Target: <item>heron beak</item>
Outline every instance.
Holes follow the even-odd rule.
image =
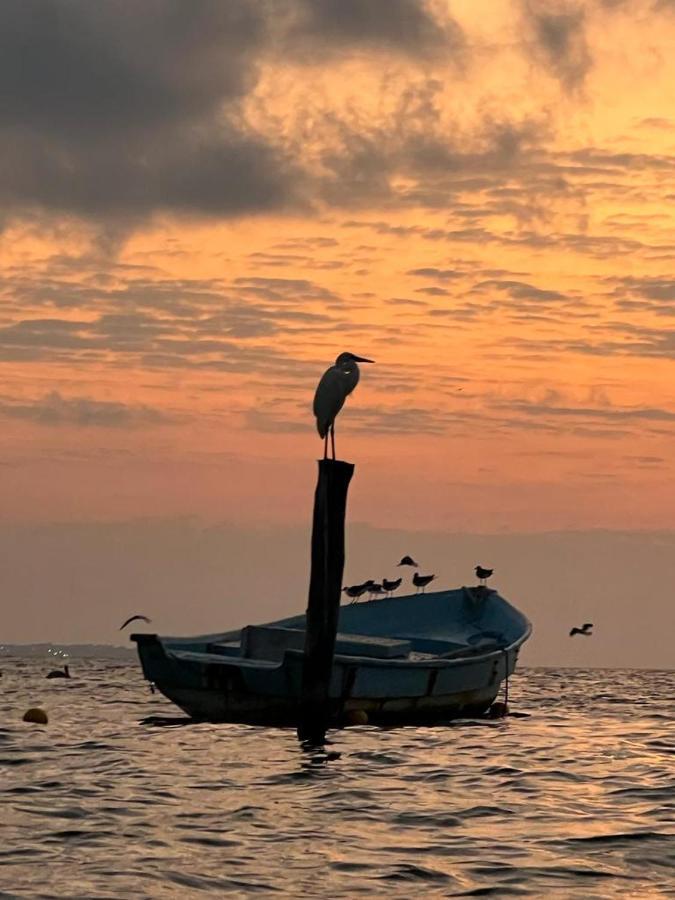
[[[353,355],[353,360],[358,362],[373,363],[374,363],[374,360]]]

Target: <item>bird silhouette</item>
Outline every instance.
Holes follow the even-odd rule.
[[[149,618],[143,615],[133,615],[126,620],[120,627],[119,630],[123,629],[132,622],[138,620],[142,621],[146,623],[150,623],[151,621]]]
[[[64,665],[63,670],[53,670],[49,672],[46,676],[47,679],[66,678],[71,678],[68,665]]]
[[[425,588],[431,581],[435,579],[435,574],[427,575],[421,575],[417,572],[415,572],[412,581],[414,585],[418,588],[418,593],[420,589],[424,592]]]
[[[394,580],[383,579],[382,584],[385,592],[390,594],[394,591],[399,588],[402,582],[402,578],[400,577]]]
[[[330,432],[332,451],[332,458],[335,459],[335,419],[342,408],[347,397],[355,388],[359,381],[360,373],[358,362],[373,363],[373,360],[357,356],[349,352],[343,352],[337,358],[334,365],[328,368],[320,380],[315,393],[313,407],[318,433],[324,441],[324,459],[328,459],[328,437]]]
[[[418,565],[411,556],[405,555],[397,565],[400,566],[411,566],[417,568]]]
[[[347,595],[348,597],[352,598],[353,602],[355,601],[368,591],[369,587],[369,582],[365,582],[361,584],[351,586],[347,586],[342,589]]]
[[[368,587],[368,592],[372,600],[374,596],[385,593],[385,590],[382,584],[377,582],[371,581]]]
[[[584,623],[581,628],[574,627],[570,630],[569,635],[571,637],[577,635],[577,634],[585,636],[592,636],[593,623]]]
[[[486,569],[479,565],[475,566],[475,573],[477,577],[481,583],[485,583],[489,577],[493,574],[494,570],[492,569]]]

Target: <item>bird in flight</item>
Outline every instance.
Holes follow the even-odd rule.
[[[149,618],[143,615],[134,615],[130,617],[121,625],[119,630],[123,629],[132,622],[138,620],[142,621],[146,623],[150,623],[151,621]]]
[[[328,459],[328,437],[330,433],[332,451],[332,458],[335,459],[335,419],[342,408],[347,397],[354,389],[358,383],[360,377],[359,362],[373,363],[373,360],[357,356],[349,352],[343,352],[337,358],[334,365],[326,370],[317,387],[314,399],[313,407],[318,433],[324,441],[324,459]]]
[[[584,623],[581,628],[574,627],[570,630],[569,635],[571,637],[577,635],[592,636],[593,623]]]
[[[390,594],[394,591],[399,588],[402,582],[402,578],[398,577],[400,578],[393,580],[389,580],[384,578],[382,582],[382,587],[386,593]]]
[[[411,556],[405,555],[397,565],[400,566],[411,566],[417,568],[418,565]]]
[[[486,569],[479,565],[475,566],[475,573],[477,577],[481,583],[485,583],[489,577],[493,574],[494,569]]]
[[[420,590],[424,591],[427,585],[436,577],[435,574],[427,575],[421,575],[417,572],[415,572],[412,580],[414,585]]]

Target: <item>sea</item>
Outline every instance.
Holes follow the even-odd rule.
[[[501,720],[462,720],[436,727],[377,728],[366,725],[333,732],[323,750],[302,749],[292,730],[192,723],[144,681],[137,662],[96,659],[71,660],[71,680],[45,680],[50,664],[46,659],[3,658],[0,682],[0,898],[107,898],[290,897],[294,898],[417,897],[656,898],[675,897],[675,675],[673,671],[522,669],[510,681],[510,716]],[[24,723],[21,716],[31,706],[41,706],[50,716],[47,726]]]

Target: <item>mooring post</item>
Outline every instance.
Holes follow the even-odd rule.
[[[329,692],[338,622],[344,564],[345,518],[348,487],[354,471],[354,465],[340,460],[324,459],[319,461],[319,474],[315,493],[311,549],[311,570],[306,625],[301,699],[297,732],[299,739],[312,744],[322,744],[331,718],[331,706]]]

